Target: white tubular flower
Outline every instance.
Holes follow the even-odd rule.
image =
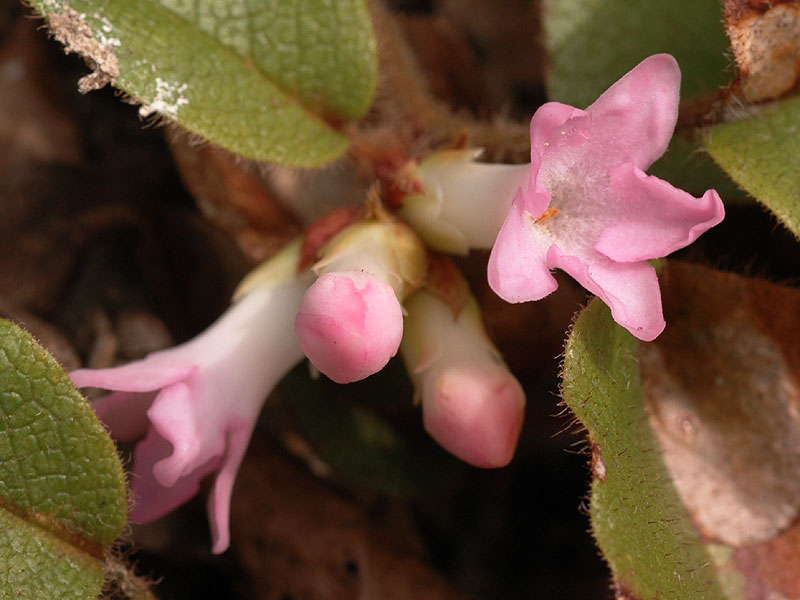
[[[76,387],[94,387],[113,391],[94,403],[95,411],[119,441],[141,440],[135,448],[132,481],[132,521],[151,522],[172,511],[197,493],[202,479],[214,473],[214,483],[208,499],[208,512],[215,554],[224,551],[229,546],[229,509],[233,483],[264,401],[277,383],[304,356],[293,333],[294,316],[303,294],[312,280],[312,275],[296,276],[300,244],[294,242],[244,281],[236,302],[210,327],[190,341],[170,349],[153,353],[141,360],[116,368],[75,370],[70,375]]]
[[[422,193],[404,196],[399,215],[413,227],[430,247],[441,252],[465,255],[470,248],[490,249],[493,245],[517,192],[528,187],[531,173],[529,164],[516,165],[479,163],[474,161],[482,152],[478,149],[440,151],[432,154],[411,170],[411,175],[422,188]]]

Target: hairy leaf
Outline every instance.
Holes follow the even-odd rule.
[[[91,408],[53,358],[26,333],[8,320],[0,322],[0,539],[0,596],[11,598],[95,598],[103,584],[102,555],[120,534],[127,521],[125,479],[115,447]]]
[[[648,600],[671,598],[715,600],[723,597],[709,558],[671,481],[644,409],[637,354],[637,342],[629,333],[612,321],[609,310],[596,298],[580,315],[573,328],[565,349],[563,393],[566,403],[587,430],[592,453],[592,485],[590,511],[593,532],[598,544],[611,568],[620,596]]]
[[[785,226],[800,238],[800,174],[797,166],[800,162],[800,98],[794,97],[764,108],[751,118],[729,123],[720,124],[709,129],[705,136],[705,144],[712,156],[731,176],[745,190],[770,209]]]
[[[51,32],[69,50],[85,56],[95,72],[80,81],[83,92],[111,82],[142,104],[142,115],[154,113],[176,122],[192,132],[246,157],[296,166],[315,166],[331,160],[343,152],[348,144],[340,129],[343,122],[360,117],[370,105],[377,78],[376,50],[369,17],[364,0],[159,0],[30,0],[35,9],[47,18]]]

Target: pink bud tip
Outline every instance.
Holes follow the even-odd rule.
[[[295,332],[302,350],[316,368],[337,383],[348,383],[362,379],[381,370],[397,351],[402,337],[403,325],[402,309],[393,289],[386,283],[362,270],[323,274],[307,291],[303,298],[295,320]]]
[[[524,416],[525,395],[516,379],[505,369],[471,369],[449,369],[440,375],[432,393],[423,399],[423,418],[426,431],[447,450],[459,458],[475,466],[483,468],[494,468],[506,466],[513,457]]]

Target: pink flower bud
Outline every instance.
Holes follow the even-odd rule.
[[[486,364],[479,367],[475,365],[456,365],[441,372],[423,396],[423,420],[426,431],[442,446],[457,457],[477,467],[488,468],[502,467],[509,463],[514,453],[524,416],[525,394],[517,381],[505,368]]]
[[[444,448],[464,461],[481,468],[504,467],[513,457],[524,417],[525,397],[523,389],[506,367],[484,329],[476,302],[470,295],[463,306],[457,310],[440,297],[422,288],[406,301],[407,314],[402,345],[403,357],[422,403],[424,429]]]
[[[322,274],[307,291],[303,298],[295,320],[295,333],[303,351],[317,369],[338,383],[348,383],[362,379],[381,370],[397,351],[402,337],[403,321],[401,306],[391,286],[365,271],[347,271]]]

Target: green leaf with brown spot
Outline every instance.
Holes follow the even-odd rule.
[[[768,208],[791,231],[800,239],[800,135],[800,97],[795,97],[764,108],[753,117],[738,121],[716,125],[706,132],[704,143],[714,160],[744,189]]]
[[[74,387],[60,365],[24,331],[8,321],[0,320],[0,598],[96,598],[103,585],[103,555],[121,533],[127,521],[127,498],[123,470],[112,441],[87,402]]]
[[[70,51],[84,55],[95,68],[94,74],[80,81],[84,91],[111,83],[142,103],[142,114],[155,113],[227,149],[249,158],[302,167],[316,166],[331,161],[345,151],[349,142],[342,132],[342,124],[362,116],[370,106],[377,81],[377,53],[369,15],[363,0],[86,0],[30,0],[33,7],[47,19],[52,34]]]
[[[594,477],[591,488],[590,515],[594,536],[611,569],[616,584],[632,598],[651,600],[671,598],[715,600],[724,598],[704,545],[697,534],[671,480],[661,456],[658,444],[645,414],[637,353],[637,342],[626,330],[614,323],[607,307],[597,298],[579,315],[566,344],[563,374],[563,398],[587,432],[592,451],[592,470]]]

